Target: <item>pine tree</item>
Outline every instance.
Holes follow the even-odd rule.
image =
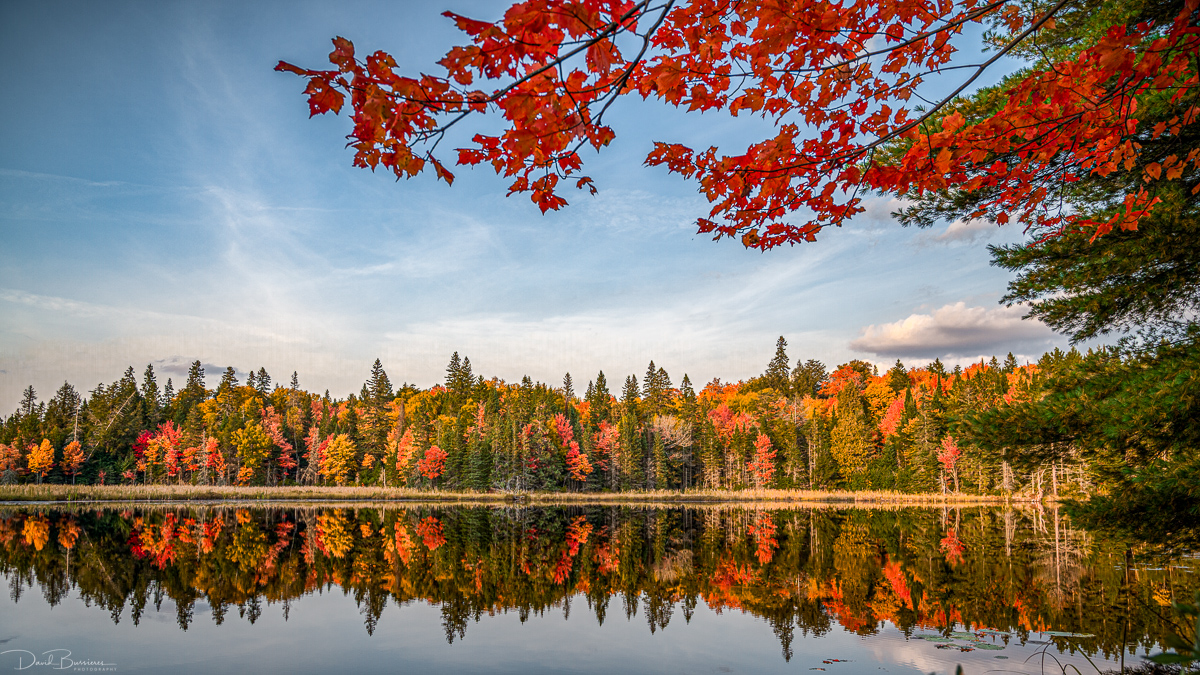
[[[82,399],[71,384],[64,382],[51,400],[47,403],[42,423],[42,435],[50,440],[53,445],[62,446],[68,438],[76,440],[78,433],[78,421]]]
[[[144,373],[141,391],[145,411],[146,421],[151,425],[157,425],[161,419],[162,400],[152,364],[148,364]]]
[[[798,360],[795,368],[792,373],[792,392],[797,396],[816,396],[827,380],[826,367],[819,361],[811,359],[803,363]]]
[[[775,354],[769,363],[763,376],[763,382],[765,386],[773,389],[780,394],[787,396],[791,395],[789,377],[789,360],[786,353],[787,340],[781,335],[777,340]]]
[[[638,406],[639,396],[639,388],[635,375],[629,375],[626,380],[622,392],[622,403],[626,413],[631,414],[636,420],[639,416]]]
[[[370,376],[363,388],[362,398],[374,404],[383,404],[394,398],[393,388],[380,360],[376,358],[372,367]],[[293,388],[298,390],[298,379],[293,372]]]
[[[563,382],[563,390],[566,408],[570,409],[570,404],[574,396],[573,382],[569,371],[564,375]]]
[[[460,395],[465,397],[470,395],[471,389],[475,383],[475,379],[473,375],[471,363],[469,357],[464,357],[462,363],[459,382],[459,391]]]
[[[670,385],[670,379],[665,369],[655,366],[654,362],[650,361],[647,372],[642,384],[643,394],[643,400],[646,408],[645,413],[649,417],[660,413],[667,403]]]
[[[646,373],[642,382],[642,398],[651,410],[657,402],[658,391],[657,390],[657,369],[652,359],[649,363]]]
[[[897,359],[896,364],[888,371],[887,378],[889,388],[895,393],[900,393],[909,387],[909,379],[907,371],[901,361]]]
[[[236,375],[236,371],[232,366],[226,367],[226,369],[218,386],[218,393],[222,393],[227,392],[239,386],[239,382]]]
[[[32,385],[29,385],[23,392],[21,401],[18,410],[21,415],[25,417],[31,416],[36,411],[38,398],[36,391]]]
[[[600,371],[597,376],[594,388],[592,388],[588,398],[589,408],[589,425],[594,427],[603,421],[611,420],[611,394],[608,389],[604,372]]]
[[[448,390],[453,391],[458,383],[461,376],[462,364],[461,359],[457,351],[454,351],[447,366],[446,371],[445,386]]]
[[[694,404],[696,396],[691,382],[689,377],[686,372],[681,383],[681,394],[685,402]]]
[[[271,389],[271,384],[272,380],[264,367],[260,367],[257,374],[256,384],[255,388],[264,397],[269,396]]]
[[[195,360],[190,365],[187,379],[179,397],[179,403],[175,412],[175,420],[177,424],[183,423],[187,418],[193,407],[197,405],[207,397],[208,393],[205,386],[205,373],[200,360]]]

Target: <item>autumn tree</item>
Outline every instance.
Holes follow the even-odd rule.
[[[420,474],[430,481],[435,481],[444,474],[448,454],[438,446],[434,445],[428,448],[419,462],[418,460],[417,468]]]
[[[755,451],[754,460],[747,466],[751,470],[756,489],[761,488],[770,484],[776,470],[775,460],[776,454],[769,437],[765,434],[759,432],[754,445]]]
[[[862,396],[856,384],[850,383],[837,394],[836,421],[831,431],[830,453],[837,463],[843,476],[849,481],[852,487],[863,487],[862,483],[873,448],[870,428]]]
[[[30,444],[28,451],[27,463],[30,472],[36,475],[39,485],[47,473],[53,469],[55,456],[54,449],[49,440],[43,439],[40,443],[34,444]]]
[[[323,476],[341,486],[346,485],[350,474],[353,470],[356,451],[355,444],[347,434],[341,433],[330,439],[321,453],[321,464],[320,471]]]
[[[81,444],[77,441],[72,441],[63,448],[63,456],[61,464],[63,472],[72,477],[73,485],[86,459]]]

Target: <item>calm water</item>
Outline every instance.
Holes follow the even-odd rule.
[[[415,506],[400,508],[258,508],[159,506],[135,509],[0,509],[0,565],[10,589],[0,608],[0,670],[112,672],[433,672],[876,673],[983,672],[1056,673],[1073,663],[1084,673],[1117,666],[1123,646],[1129,666],[1160,647],[1172,617],[1170,602],[1187,598],[1200,584],[1200,559],[1187,555],[1164,558],[1148,546],[1078,530],[1053,510],[941,509],[862,510],[858,509],[758,510],[712,507],[681,509],[577,507],[555,509]]]

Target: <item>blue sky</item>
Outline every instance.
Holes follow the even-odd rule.
[[[352,168],[344,137],[351,127],[346,117],[309,118],[300,78],[271,71],[278,59],[320,68],[335,34],[352,38],[360,52],[388,49],[407,71],[441,72],[434,63],[459,36],[441,10],[494,20],[504,5],[450,1],[434,3],[41,2],[0,4],[0,83],[9,102],[0,112],[0,413],[10,412],[29,383],[46,399],[64,379],[85,390],[151,363],[178,382],[189,361],[200,358],[212,378],[228,364],[243,372],[264,366],[280,382],[298,370],[302,386],[342,396],[357,390],[378,356],[394,381],[428,386],[441,380],[451,351],[469,356],[478,374],[558,382],[569,370],[580,388],[602,368],[612,382],[643,372],[651,358],[677,382],[686,371],[695,383],[746,378],[762,371],[780,334],[787,338],[791,358],[818,358],[832,366],[850,359],[960,362],[1011,350],[1030,359],[1065,340],[997,304],[1010,275],[990,266],[986,244],[1020,240],[1019,230],[964,223],[927,231],[900,228],[888,215],[895,204],[879,197],[863,217],[811,244],[761,253],[695,234],[694,220],[708,211],[693,184],[641,163],[654,140],[738,148],[768,128],[763,120],[688,114],[630,98],[612,110],[617,139],[604,153],[584,159],[601,193],[568,195],[570,207],[544,216],[524,197],[505,198],[506,182],[484,169],[457,168],[453,188],[423,176],[406,182]]]

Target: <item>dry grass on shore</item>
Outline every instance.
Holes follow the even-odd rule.
[[[1002,504],[1013,500],[1004,496],[953,494],[910,494],[880,491],[830,491],[751,489],[734,491],[716,490],[662,490],[609,493],[528,492],[518,493],[427,490],[407,488],[309,486],[272,487],[165,485],[141,486],[42,485],[0,486],[0,502],[137,502],[214,501],[264,502],[432,502],[486,504],[641,504],[721,503],[814,504],[876,504],[921,506]]]

